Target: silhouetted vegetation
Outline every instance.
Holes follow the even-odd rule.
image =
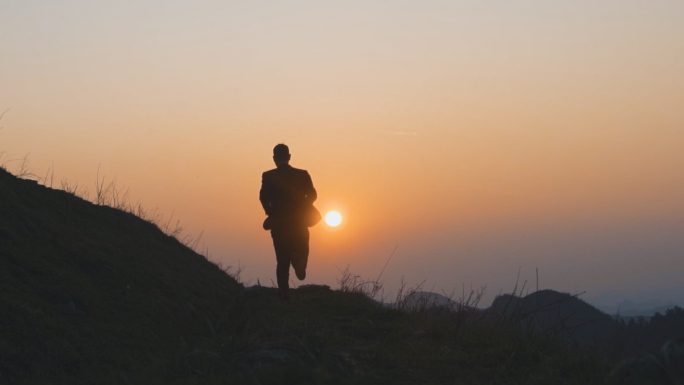
[[[569,344],[553,335],[521,329],[507,316],[477,309],[480,290],[435,307],[415,300],[419,289],[407,289],[398,295],[395,307],[382,306],[371,298],[381,290],[381,282],[363,280],[347,272],[342,275],[340,291],[323,286],[304,286],[293,290],[291,302],[280,302],[276,288],[256,286],[245,289],[228,270],[220,268],[156,226],[124,210],[93,204],[64,191],[51,189],[0,171],[0,383],[99,384],[225,384],[283,384],[316,383],[324,384],[551,383],[583,384],[604,382],[618,360]],[[681,321],[682,309],[676,309],[647,323],[624,324],[625,330],[652,330]]]
[[[677,306],[667,310],[664,315],[658,312],[648,320],[643,317],[632,318],[628,321],[618,318],[616,335],[612,342],[622,356],[628,356],[640,351],[651,352],[656,352],[663,346],[666,341],[677,338],[684,337],[684,309]]]

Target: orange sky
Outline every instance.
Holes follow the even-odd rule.
[[[105,1],[94,4],[71,1],[29,3],[11,0],[0,3],[0,112],[10,108],[0,122],[0,151],[9,170],[18,168],[18,159],[28,154],[32,171],[41,177],[53,166],[57,182],[64,178],[94,191],[97,171],[129,190],[132,199],[180,219],[188,234],[201,233],[212,260],[245,267],[244,280],[270,284],[276,266],[269,235],[259,227],[264,215],[257,199],[261,172],[273,167],[270,152],[275,143],[287,142],[293,154],[292,165],[309,170],[319,194],[318,208],[340,210],[345,216],[345,226],[332,232],[322,224],[312,229],[312,252],[307,282],[333,285],[345,266],[366,278],[376,277],[396,245],[398,249],[383,276],[389,293],[396,289],[402,276],[411,284],[426,281],[426,288],[438,291],[487,284],[490,295],[512,289],[519,266],[523,279],[534,280],[534,268],[540,268],[541,287],[595,295],[608,290],[625,292],[676,285],[684,280],[684,223],[684,117],[680,107],[684,92],[684,5],[680,1],[505,2],[337,2],[254,2],[239,5],[220,2]]]

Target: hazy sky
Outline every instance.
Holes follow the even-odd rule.
[[[489,303],[500,290],[511,291],[519,268],[529,286],[536,287],[535,268],[539,268],[539,287],[576,293],[586,291],[586,300],[608,290],[625,294],[677,285],[684,281],[684,117],[684,2],[677,1],[289,1],[0,1],[0,113],[11,107],[0,122],[0,148],[5,166],[14,171],[27,153],[32,172],[43,177],[52,167],[56,186],[62,178],[93,191],[98,170],[146,207],[180,219],[188,235],[201,233],[212,260],[245,267],[242,278],[250,283],[275,281],[275,259],[269,233],[260,229],[264,215],[257,198],[262,172],[272,167],[271,148],[282,141],[291,147],[293,166],[308,169],[318,190],[320,210],[339,209],[345,217],[344,227],[333,230],[322,224],[313,228],[308,283],[335,284],[345,266],[365,278],[375,278],[396,246],[396,253],[382,276],[390,296],[403,277],[410,285],[425,281],[425,289],[439,291],[487,285]]]

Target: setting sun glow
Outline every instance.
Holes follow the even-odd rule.
[[[336,211],[331,211],[326,214],[325,219],[326,224],[332,227],[334,227],[339,226],[342,221],[342,217],[340,213]]]

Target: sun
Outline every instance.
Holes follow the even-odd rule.
[[[340,213],[336,211],[331,211],[326,214],[325,219],[326,224],[332,227],[335,227],[341,224],[342,220],[342,217]]]

